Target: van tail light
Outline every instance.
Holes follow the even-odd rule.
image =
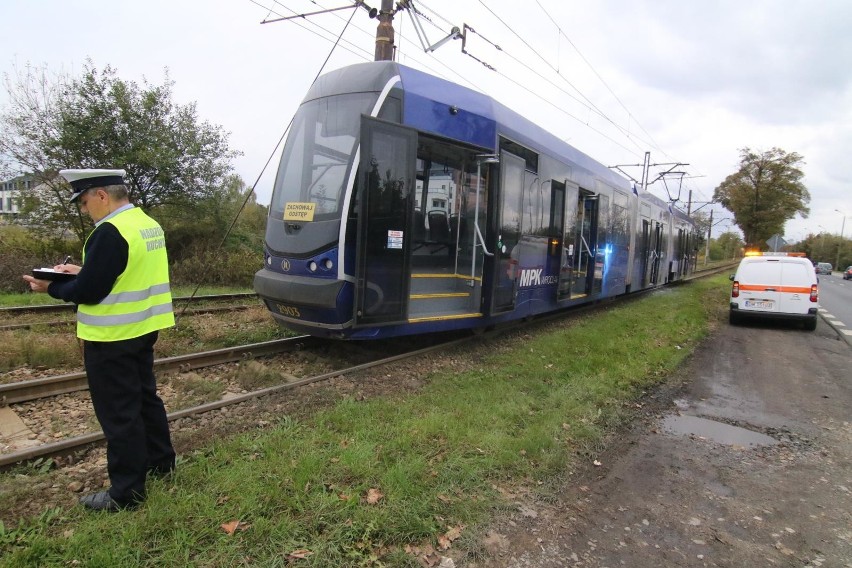
[[[810,297],[810,301],[813,302],[818,302],[818,287],[815,283],[811,286]]]
[[[739,283],[738,281],[734,281],[732,287],[731,297],[735,298],[739,297]],[[815,292],[812,291],[812,297]]]

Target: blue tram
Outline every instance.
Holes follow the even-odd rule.
[[[651,194],[637,195],[627,180],[486,95],[393,62],[371,62],[346,67],[323,75],[314,83],[297,112],[281,157],[274,187],[265,238],[264,267],[255,275],[254,288],[280,325],[312,335],[335,338],[366,339],[484,327],[655,286],[682,278],[692,270],[695,236],[690,219]]]

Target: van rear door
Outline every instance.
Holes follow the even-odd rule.
[[[781,281],[782,285],[780,297],[780,311],[784,313],[799,314],[807,314],[811,305],[810,298],[811,286],[813,279],[806,264],[799,262],[781,262],[782,274]]]
[[[779,260],[771,259],[763,259],[759,262],[744,262],[736,276],[739,285],[741,299],[738,309],[746,311],[769,312],[781,312],[781,300],[782,264]]]

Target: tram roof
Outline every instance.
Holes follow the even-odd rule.
[[[621,188],[629,187],[627,180],[574,147],[487,95],[395,62],[366,62],[345,67],[320,76],[311,88],[305,100],[351,92],[381,91],[392,78],[399,75],[404,93],[404,124],[431,133],[495,151],[498,145],[498,134],[541,153],[572,162],[597,178]]]

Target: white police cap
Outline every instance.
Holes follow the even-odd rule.
[[[92,188],[123,184],[126,171],[122,169],[65,169],[59,171],[59,174],[67,180],[72,186],[72,195],[68,203],[73,203],[86,191]]]

